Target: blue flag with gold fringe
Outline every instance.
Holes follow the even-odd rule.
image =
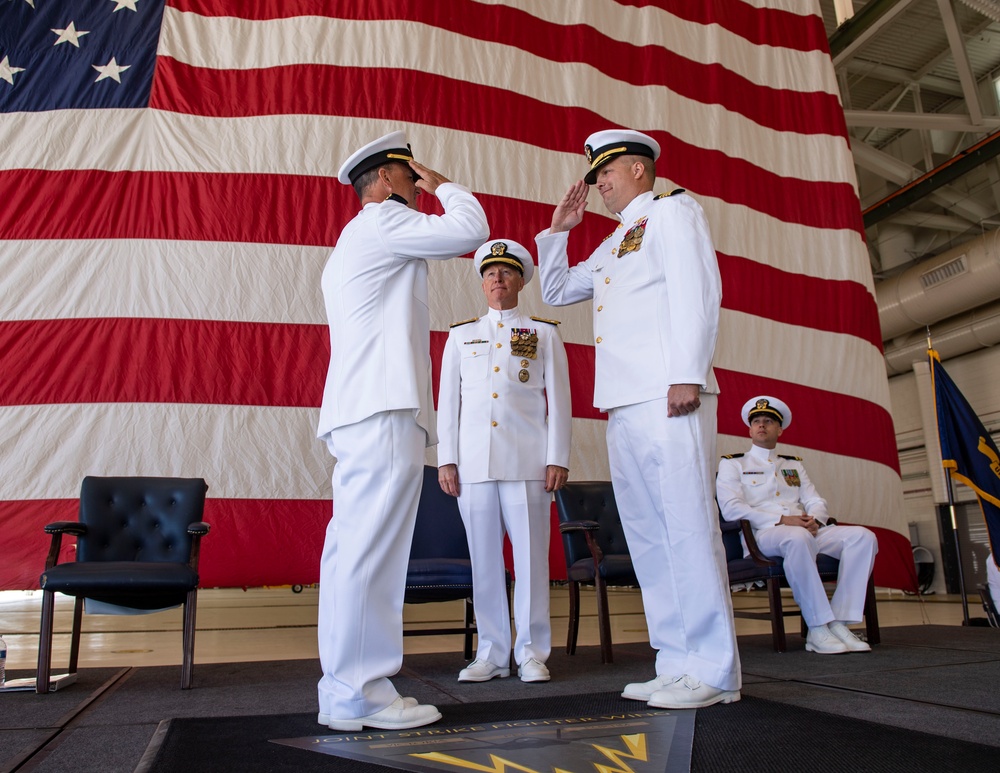
[[[971,487],[977,494],[985,520],[995,561],[1000,558],[1000,453],[990,435],[963,395],[944,370],[937,352],[930,348],[929,352],[943,465],[953,479]]]

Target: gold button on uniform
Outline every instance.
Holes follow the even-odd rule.
[[[498,425],[499,424],[495,421],[493,421],[492,424],[493,427],[497,427]]]
[[[599,305],[597,309],[598,312],[602,311],[603,307],[603,305]]]
[[[505,325],[501,322],[498,322],[498,326],[499,328],[503,328],[504,326]]]
[[[611,280],[610,277],[605,277],[605,284],[609,284]]]
[[[598,344],[602,342],[602,336],[601,338],[600,336],[596,338],[596,343],[598,343]]]
[[[497,349],[502,348],[502,343],[497,343],[496,346]]]
[[[495,371],[493,372],[499,372],[500,369],[499,366],[495,366],[493,370]]]
[[[494,392],[493,394],[492,392],[492,396],[495,400],[495,398],[498,398],[498,394]]]

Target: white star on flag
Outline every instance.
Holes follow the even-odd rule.
[[[109,0],[112,2],[116,2],[116,6],[112,13],[116,12],[124,8],[137,12],[136,4],[139,0]]]
[[[58,39],[53,45],[55,46],[65,42],[68,42],[79,49],[79,37],[89,34],[89,31],[77,31],[75,28],[75,22],[71,21],[65,29],[52,29],[51,31],[58,35]]]
[[[130,68],[132,65],[118,65],[115,57],[112,57],[109,63],[103,66],[91,65],[94,69],[101,73],[95,80],[95,83],[105,79],[110,78],[121,84],[120,73]]]
[[[5,56],[0,62],[0,78],[13,85],[13,75],[24,71],[24,68],[12,67],[9,63],[9,56]]]

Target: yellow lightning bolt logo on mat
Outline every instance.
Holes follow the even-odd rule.
[[[626,759],[648,761],[645,734],[622,735],[621,738],[628,750],[617,750],[594,744],[593,748],[601,753],[615,764],[615,767],[601,764],[592,763],[598,773],[637,773],[622,760]],[[517,771],[521,773],[544,773],[544,772],[502,758],[494,754],[490,754],[490,764],[481,764],[438,752],[412,754],[411,756],[453,766],[458,769],[477,771],[481,773],[505,773]],[[562,768],[556,768],[552,773],[572,773]]]

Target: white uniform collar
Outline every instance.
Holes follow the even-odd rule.
[[[618,216],[622,222],[627,224],[635,216],[636,212],[640,210],[649,202],[654,198],[654,194],[651,190],[637,195],[625,208]]]
[[[518,307],[505,310],[500,310],[488,307],[488,316],[492,321],[497,322],[508,320],[520,316]]]
[[[756,445],[752,445],[750,450],[749,455],[762,462],[773,462],[776,455],[776,449],[768,449]]]

